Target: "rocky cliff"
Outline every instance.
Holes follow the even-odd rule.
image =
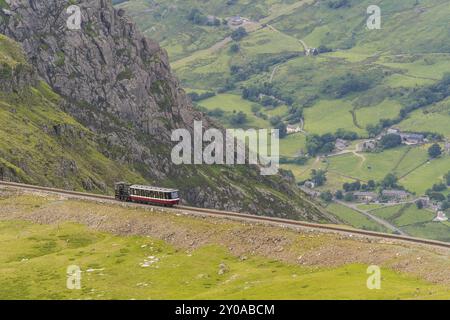
[[[185,93],[171,72],[166,52],[155,42],[144,37],[123,11],[114,9],[110,0],[91,0],[75,1],[53,0],[4,0],[0,14],[0,32],[20,43],[28,60],[43,80],[62,97],[61,107],[94,133],[99,151],[109,159],[132,169],[149,183],[179,187],[187,203],[202,206],[319,221],[330,221],[329,217],[324,215],[297,190],[291,176],[286,174],[263,178],[256,167],[174,166],[170,160],[170,135],[174,128],[192,128],[194,119],[202,120],[206,128],[212,125],[210,120],[194,110]],[[81,15],[80,30],[68,29],[67,22],[71,15],[66,9],[73,4],[79,5]]]

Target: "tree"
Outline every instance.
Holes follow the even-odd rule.
[[[423,201],[419,200],[416,202],[417,209],[418,208],[420,210],[424,208],[424,204]]]
[[[327,192],[322,192],[320,196],[322,200],[328,203],[332,201],[333,200],[333,196],[331,192],[329,191],[325,191]]]
[[[335,194],[336,199],[341,200],[344,198],[344,195],[342,191],[340,190],[338,190]]]
[[[394,174],[390,173],[383,179],[383,180],[381,184],[383,188],[395,188],[397,185],[398,179]]]
[[[444,177],[445,181],[448,187],[449,185],[450,187],[450,170]]]
[[[441,210],[445,211],[449,209],[450,209],[450,202],[446,201],[443,201],[441,204]]]
[[[428,150],[428,153],[431,158],[435,158],[439,157],[442,153],[442,150],[440,145],[436,143],[437,144],[433,144]]]
[[[317,170],[313,169],[311,173],[311,179],[315,184],[317,186],[323,186],[327,180],[326,173],[326,171],[322,170]]]
[[[374,190],[376,188],[376,184],[374,180],[369,180],[368,183],[368,189],[370,190]]]
[[[279,138],[282,139],[286,137],[287,135],[287,127],[285,123],[283,122],[279,122],[274,128],[274,129],[279,130]]]
[[[231,116],[230,123],[233,125],[241,125],[246,123],[247,121],[247,117],[245,113],[241,111],[240,112]]]
[[[394,148],[402,144],[402,139],[400,135],[394,134],[388,134],[384,136],[383,136],[380,142],[381,142],[381,145],[386,149]]]
[[[245,28],[243,27],[239,27],[239,28],[233,31],[231,35],[231,38],[235,41],[239,41],[241,40],[248,35],[248,34]]]
[[[344,197],[344,200],[347,202],[352,202],[354,199],[354,195],[351,193],[346,193]]]
[[[447,185],[443,183],[437,183],[439,184],[434,184],[432,188],[433,191],[436,192],[441,192],[446,190],[447,189]]]
[[[240,45],[237,43],[235,43],[231,45],[230,50],[231,53],[236,53],[240,51]]]

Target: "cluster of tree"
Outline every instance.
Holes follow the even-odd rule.
[[[398,184],[398,177],[395,175],[391,173],[390,173],[388,174],[387,174],[380,184],[383,189],[402,189],[403,187],[399,185]]]
[[[280,160],[280,164],[291,164],[304,165],[307,163],[308,159],[307,157],[297,157],[293,158],[281,157]]]
[[[377,125],[370,125],[366,128],[370,136],[375,136],[382,132],[383,129],[390,127],[403,121],[408,115],[410,113],[416,110],[441,101],[450,96],[450,72],[444,75],[442,80],[437,83],[424,88],[415,89],[403,99],[403,104],[405,105],[401,110],[399,116],[393,119],[381,119]],[[437,140],[442,139],[442,135],[434,133],[428,133],[427,137]]]
[[[381,146],[385,149],[388,149],[397,147],[401,145],[402,143],[402,139],[400,135],[396,134],[388,134],[384,136],[383,136],[380,142]]]
[[[229,51],[231,52],[229,53],[236,53],[240,51],[240,45],[237,43],[233,43],[230,47]]]
[[[260,110],[262,109],[261,105],[257,104],[253,104],[251,108],[252,112],[255,116],[264,120],[268,120],[269,116]]]
[[[286,121],[290,124],[295,124],[300,122],[303,118],[303,107],[298,105],[294,105],[290,106],[288,111],[289,113],[286,119]]]
[[[376,189],[377,187],[377,185],[375,181],[374,180],[370,180],[367,184],[361,184],[360,180],[352,183],[344,183],[343,185],[343,189],[345,192],[364,191],[372,191]]]
[[[282,138],[286,137],[287,133],[287,128],[286,124],[282,121],[281,117],[277,116],[275,116],[270,119],[271,126],[272,125],[274,128],[279,130],[279,137]]]
[[[249,62],[244,65],[235,66],[231,66],[230,70],[232,74],[234,82],[238,82],[247,80],[251,76],[255,74],[259,74],[265,72],[270,72],[272,66],[279,64],[291,59],[300,55],[299,51],[292,53],[284,53],[273,56],[274,55],[260,55],[255,59]],[[294,101],[290,98],[291,103]]]
[[[187,17],[187,19],[193,23],[198,25],[219,26],[221,25],[221,20],[215,17],[211,19],[209,18],[198,9],[197,8],[193,8],[190,12]]]
[[[343,129],[341,129],[341,128],[337,130],[335,134],[336,138],[352,141],[359,139],[358,133]]]
[[[328,47],[325,45],[321,45],[317,48],[319,52],[320,53],[322,54],[323,53],[333,52],[333,49]]]
[[[307,136],[306,141],[306,147],[308,152],[310,156],[316,156],[320,154],[324,154],[331,153],[335,148],[335,144],[337,139],[354,140],[358,139],[358,135],[354,132],[348,131],[341,129],[339,129],[335,134],[329,133],[322,135],[311,135]]]
[[[342,190],[337,190],[335,194],[336,199],[341,200],[343,200],[347,202],[351,202],[355,200],[354,194],[351,192],[344,193]]]
[[[193,102],[197,102],[203,100],[216,96],[216,93],[214,92],[208,92],[200,93],[200,94],[196,92],[192,92],[187,95],[191,98],[191,99]]]
[[[247,116],[244,112],[240,111],[238,113],[234,112],[231,116],[229,122],[234,126],[244,125],[248,121]]]
[[[239,27],[232,32],[231,37],[234,41],[239,41],[241,40],[248,35],[248,34],[245,28],[243,27]]]
[[[317,187],[322,186],[326,183],[327,179],[326,172],[325,170],[317,170],[313,169],[311,173],[311,180]]]
[[[444,177],[445,183],[448,185],[446,186],[450,186],[450,170]]]
[[[328,0],[327,2],[327,6],[331,9],[337,9],[350,6],[350,4],[349,0]]]
[[[442,193],[447,190],[450,185],[450,172],[444,176],[444,181],[439,183],[434,184],[432,188],[427,190],[426,193],[432,200],[440,202],[450,201],[450,193],[447,197]],[[449,208],[444,209],[445,210]]]
[[[436,143],[437,144],[433,144],[428,150],[428,153],[431,158],[436,158],[442,155],[442,149],[440,145]]]
[[[324,202],[329,203],[333,200],[333,194],[329,191],[325,191],[327,192],[322,192],[320,195],[320,197]]]
[[[284,95],[283,94],[280,89],[279,89],[272,84],[268,83],[264,83],[263,85],[247,87],[244,88],[242,92],[242,97],[243,99],[255,102],[259,102],[267,107],[278,107],[281,103],[285,103],[288,105],[292,105],[293,101],[291,97]]]
[[[319,154],[325,154],[330,153],[334,150],[335,146],[336,138],[333,134],[326,134],[322,135],[308,135],[306,138],[306,147],[307,151],[310,156],[315,156]]]
[[[430,190],[427,190],[426,194],[430,199],[438,202],[449,201],[450,201],[450,195],[449,195],[446,197],[443,193],[439,192],[432,191],[432,189],[428,189]]]
[[[348,73],[344,75],[338,76],[333,77],[326,80],[322,83],[322,93],[332,96],[334,98],[341,98],[351,93],[358,92],[366,91],[376,84],[380,77],[376,71],[372,73]]]

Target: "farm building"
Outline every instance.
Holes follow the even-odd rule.
[[[450,155],[450,142],[447,141],[445,144],[444,148],[445,152],[445,153]]]
[[[302,131],[300,125],[296,124],[298,125],[288,125],[287,128],[287,134],[291,134],[298,133]]]
[[[317,48],[308,48],[306,51],[306,55],[309,56],[315,56],[319,55],[319,52]]]
[[[432,221],[437,222],[443,222],[448,221],[448,217],[446,215],[443,211],[438,211],[437,214],[436,218]]]
[[[337,139],[335,144],[335,148],[340,151],[345,150],[349,145],[349,143],[345,140],[341,139]]]
[[[408,145],[415,145],[424,143],[425,137],[425,136],[421,134],[411,133],[401,133],[400,135],[402,139],[403,143],[407,144]]]
[[[229,19],[229,24],[232,26],[238,26],[242,25],[245,21],[242,17],[238,16],[234,16]]]
[[[372,202],[377,200],[378,198],[378,194],[373,192],[356,192],[352,195],[359,201],[368,202]]]
[[[304,183],[304,187],[311,189],[314,189],[315,187],[315,183],[312,181],[307,181]]]
[[[400,201],[407,200],[410,194],[408,192],[401,190],[383,190],[382,192],[382,196],[390,200]]]
[[[360,151],[372,151],[376,149],[377,147],[377,141],[375,140],[368,140],[370,141],[365,141],[362,145],[362,150]]]
[[[400,134],[400,130],[396,128],[390,128],[387,130],[387,134]]]

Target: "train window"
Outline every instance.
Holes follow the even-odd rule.
[[[178,199],[178,192],[172,192],[171,197],[171,199]]]

